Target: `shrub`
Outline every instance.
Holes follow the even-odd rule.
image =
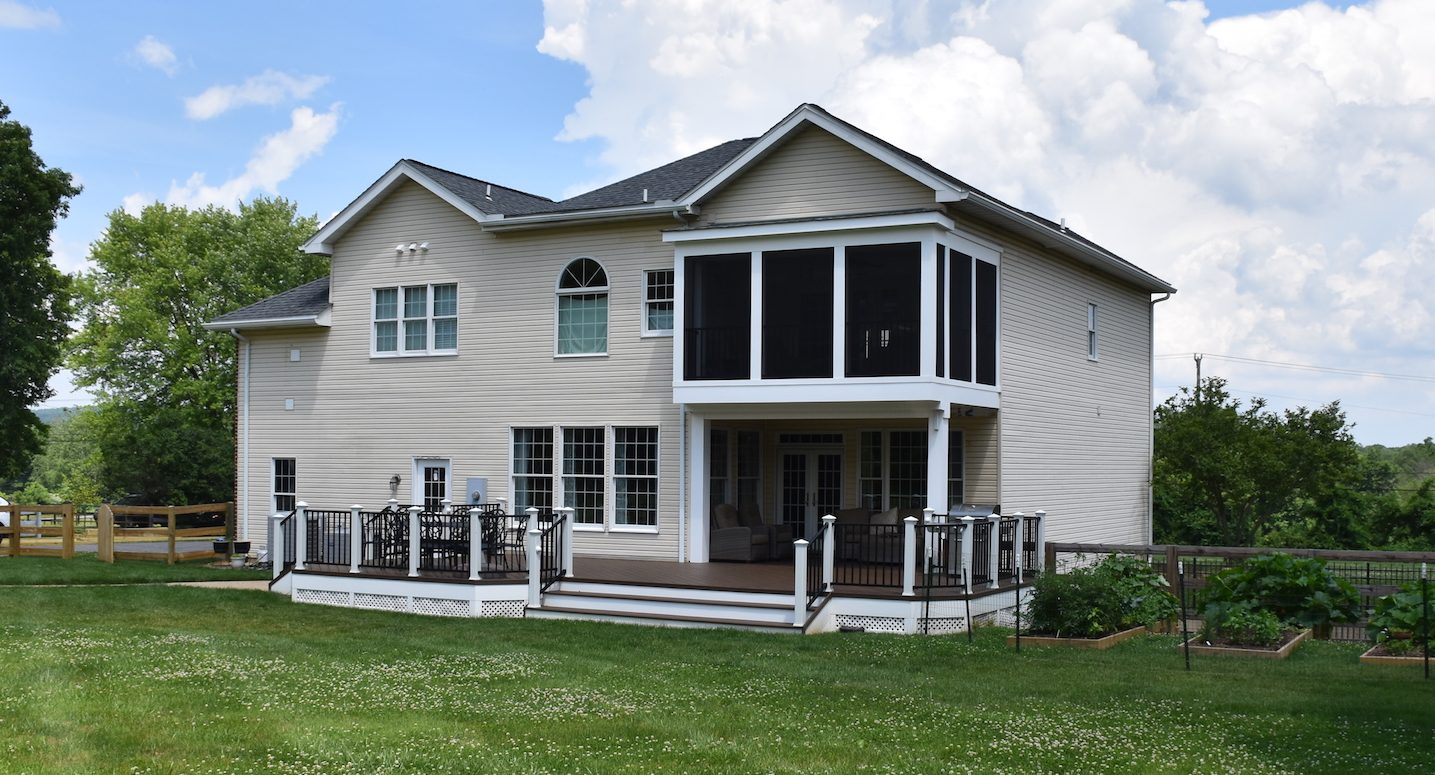
[[[1204,639],[1226,639],[1236,645],[1273,646],[1281,641],[1285,627],[1280,618],[1270,611],[1246,606],[1237,605],[1222,608],[1216,617],[1207,617],[1201,634]]]
[[[1352,621],[1359,616],[1360,598],[1354,587],[1347,582],[1330,574],[1323,561],[1313,558],[1296,558],[1287,554],[1273,553],[1250,558],[1240,566],[1224,570],[1211,577],[1206,587],[1198,594],[1197,605],[1205,619],[1221,621],[1237,608],[1270,611],[1284,624],[1309,628],[1321,627],[1330,623]]]
[[[1079,568],[1064,574],[1050,572],[1041,574],[1034,583],[1027,609],[1031,631],[1066,637],[1099,637],[1134,626],[1150,625],[1176,615],[1177,605],[1167,589],[1166,581],[1139,559],[1112,555],[1094,566]]]
[[[1412,582],[1396,592],[1378,598],[1367,627],[1367,633],[1371,639],[1393,653],[1404,653],[1419,647],[1428,647],[1428,640],[1425,634],[1426,628],[1422,625],[1423,605],[1419,582]]]

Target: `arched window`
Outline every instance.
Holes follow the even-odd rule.
[[[603,268],[595,259],[584,257],[573,260],[567,265],[560,276],[557,288],[557,343],[556,350],[558,355],[584,355],[605,354],[607,350],[609,280]]]

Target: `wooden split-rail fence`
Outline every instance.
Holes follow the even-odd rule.
[[[233,540],[235,524],[234,504],[230,502],[179,506],[137,506],[102,504],[96,513],[96,549],[99,560],[110,563],[120,560],[163,560],[170,564],[214,556],[212,548],[185,550],[179,546],[180,542],[195,539],[212,539]],[[8,512],[8,527],[0,527],[0,547],[8,547],[8,551],[0,551],[11,556],[42,556],[72,558],[75,551],[75,510],[72,504],[49,505],[12,504],[0,507],[0,512]],[[217,524],[195,527],[179,527],[180,518],[193,515],[224,515]],[[166,545],[162,550],[126,549],[127,539],[149,540]],[[46,516],[59,518],[59,525],[42,524]],[[57,547],[52,540],[56,537],[61,539]]]

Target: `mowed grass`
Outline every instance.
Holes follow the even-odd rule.
[[[77,585],[161,583],[189,581],[268,579],[269,571],[207,567],[209,561],[205,560],[168,565],[163,561],[127,560],[109,564],[100,562],[94,554],[78,553],[70,560],[47,557],[4,556],[5,547],[0,547],[0,586],[17,585]]]
[[[669,772],[1417,772],[1435,762],[1435,684],[1420,680],[1418,671],[1359,666],[1360,645],[1308,643],[1287,663],[1202,658],[1186,673],[1174,638],[1150,636],[1102,653],[1005,647],[1003,630],[980,630],[977,639],[840,634],[798,637],[537,620],[456,620],[303,605],[263,592],[163,587],[11,588],[0,591],[0,772],[248,773]]]

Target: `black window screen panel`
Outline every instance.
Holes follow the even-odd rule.
[[[976,289],[975,312],[976,335],[975,339],[976,361],[976,383],[995,386],[997,377],[997,275],[996,266],[979,260],[976,264],[975,277]]]
[[[951,254],[950,284],[951,306],[950,327],[950,358],[952,379],[968,382],[972,381],[972,267],[973,259],[969,256],[953,250]]]
[[[940,378],[946,376],[946,316],[945,304],[946,284],[945,276],[946,268],[946,247],[938,245],[937,249],[936,262],[936,281],[935,285],[936,293],[936,322],[935,375]]]
[[[764,252],[762,267],[762,307],[763,311],[762,358],[762,377],[768,379],[815,377],[832,377],[833,250],[829,248]]]
[[[875,376],[910,376],[918,374],[920,365],[920,243],[895,244],[848,247],[846,251],[846,375],[850,377]]]
[[[294,510],[296,506],[297,481],[296,472],[296,461],[292,458],[274,458],[274,480],[273,487],[275,511],[286,513]]]
[[[695,380],[747,379],[750,375],[751,277],[751,254],[743,253],[690,257],[686,259],[684,285],[684,374],[686,379]]]

